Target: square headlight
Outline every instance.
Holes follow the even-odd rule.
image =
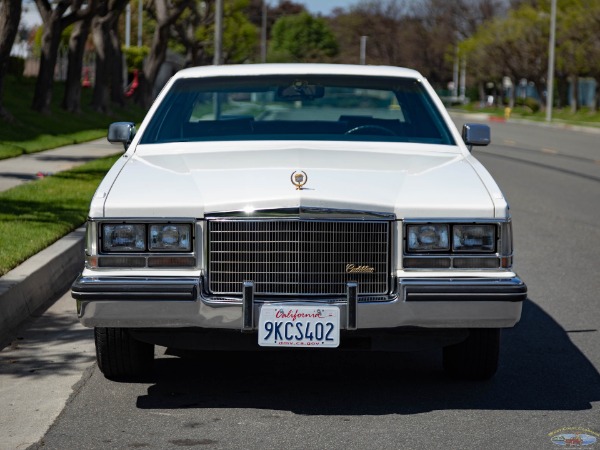
[[[457,252],[494,252],[496,245],[496,225],[490,224],[479,224],[475,225],[469,224],[457,224],[453,226],[453,250]]]
[[[102,224],[102,250],[105,252],[143,252],[146,248],[146,227],[142,224]]]
[[[149,232],[149,251],[191,252],[192,248],[192,239],[191,224],[151,224]]]
[[[449,224],[417,224],[415,225],[407,225],[407,252],[418,253],[418,252],[439,251],[448,251],[450,247],[449,238]]]

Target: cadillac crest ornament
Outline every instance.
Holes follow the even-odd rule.
[[[294,171],[291,175],[291,182],[296,186],[296,190],[301,190],[304,185],[305,185],[308,179],[308,178],[307,174],[303,171]]]

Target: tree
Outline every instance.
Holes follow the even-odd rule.
[[[153,100],[153,88],[161,66],[166,58],[167,51],[169,40],[171,33],[171,28],[184,12],[188,8],[193,8],[195,4],[194,0],[182,0],[171,2],[167,0],[152,0],[152,7],[147,11],[156,22],[155,31],[149,53],[144,66],[143,75],[140,84],[140,99],[143,106],[147,108],[150,106]]]
[[[108,113],[111,99],[118,104],[124,104],[122,54],[117,30],[119,18],[129,0],[101,0],[98,6],[98,10],[92,21],[92,33],[96,54],[96,64],[95,81],[92,102],[92,107],[98,111]]]
[[[41,46],[40,68],[36,83],[32,105],[33,109],[39,112],[48,113],[52,96],[54,73],[61,36],[64,29],[68,26],[93,14],[96,4],[95,0],[89,0],[85,9],[83,5],[83,0],[59,0],[52,4],[47,0],[35,0],[44,25]]]
[[[272,30],[272,35],[267,59],[272,62],[321,62],[329,60],[339,52],[338,44],[331,30],[324,19],[311,16],[307,11],[299,14],[280,18],[275,23]]]
[[[377,0],[361,3],[349,8],[348,12],[337,10],[332,20],[332,27],[342,49],[338,58],[338,62],[359,63],[361,36],[367,35],[367,63],[372,64],[399,65],[410,65],[412,50],[415,46],[414,39],[414,22],[406,5],[390,0]]]
[[[214,2],[208,6],[205,2],[203,8],[196,6],[185,11],[174,26],[177,42],[185,46],[186,60],[186,65],[193,66],[212,64],[214,53]],[[223,60],[224,64],[242,63],[252,60],[255,55],[258,41],[258,28],[252,24],[245,13],[250,4],[249,0],[232,0],[224,3],[223,32]]]
[[[86,44],[90,31],[92,20],[91,15],[75,24],[69,38],[68,50],[68,66],[62,108],[70,112],[81,112],[81,76],[83,64],[83,60]]]
[[[4,79],[7,72],[9,56],[18,30],[21,12],[21,0],[0,0],[0,118],[13,121],[12,115],[3,107],[3,91]]]
[[[548,16],[540,13],[540,11],[525,3],[517,9],[510,11],[506,18],[497,18],[484,24],[473,37],[465,41],[461,46],[461,51],[467,55],[471,72],[477,69],[480,77],[487,76],[498,81],[504,76],[509,76],[515,87],[520,79],[530,79],[535,83],[539,96],[542,100],[547,70],[547,56],[549,29]],[[514,106],[516,89],[512,89],[512,95],[510,101],[510,106]],[[539,106],[543,109],[543,101]]]

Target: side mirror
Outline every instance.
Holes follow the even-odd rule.
[[[136,131],[134,123],[128,122],[116,122],[109,125],[107,140],[114,144],[118,143],[122,143],[126,151],[134,136]]]
[[[469,150],[471,151],[473,146],[486,146],[490,144],[491,140],[491,134],[490,129],[488,125],[478,124],[468,124],[463,124],[462,133],[462,137],[466,145],[469,146]]]

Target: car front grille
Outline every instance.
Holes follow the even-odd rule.
[[[212,295],[241,295],[243,281],[253,281],[257,295],[319,295],[328,296],[345,295],[347,283],[352,280],[358,282],[360,295],[386,295],[389,291],[389,257],[390,223],[386,221],[332,221],[310,220],[235,220],[208,220],[208,289]]]

